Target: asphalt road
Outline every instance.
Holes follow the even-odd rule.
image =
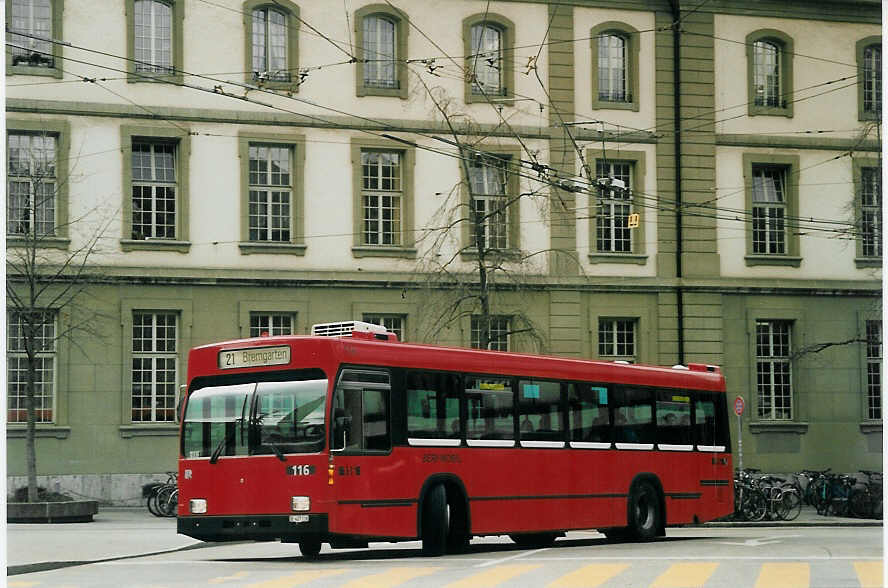
[[[647,543],[611,543],[595,532],[572,532],[547,549],[519,549],[505,537],[475,539],[466,554],[433,558],[422,557],[419,543],[371,544],[370,549],[330,551],[326,546],[316,561],[302,559],[295,545],[276,543],[206,544],[202,547],[158,555],[120,559],[7,577],[9,587],[152,587],[208,586],[264,588],[317,587],[447,586],[461,588],[549,586],[554,587],[637,587],[676,588],[691,587],[770,588],[815,587],[833,588],[883,586],[883,530],[879,527],[698,528],[670,529],[665,539]]]

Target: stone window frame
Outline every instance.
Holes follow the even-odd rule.
[[[304,239],[304,224],[305,206],[304,199],[306,142],[303,134],[280,134],[257,131],[241,131],[238,135],[238,147],[240,163],[241,186],[239,195],[240,209],[240,236],[239,249],[242,255],[257,254],[283,254],[304,256],[307,248]],[[291,213],[290,242],[250,241],[249,236],[249,148],[251,143],[266,143],[290,147],[292,155],[292,185],[290,209]]]
[[[151,316],[150,324],[152,349],[148,350],[135,351],[133,344],[135,340],[135,333],[130,329],[131,360],[128,364],[131,384],[130,389],[131,398],[130,411],[130,420],[133,424],[140,423],[176,423],[175,407],[179,382],[184,377],[179,363],[180,337],[180,312],[168,310],[134,309],[130,320],[133,324],[135,315]],[[132,406],[133,388],[133,375],[136,370],[134,363],[138,359],[151,359],[151,404],[149,410],[152,417],[144,420],[134,420],[133,416],[137,409]],[[174,359],[175,363],[174,369],[175,379],[173,390],[173,419],[159,419],[157,413],[163,409],[158,401],[166,396],[158,394],[157,385],[164,383],[159,381],[158,375],[163,372],[158,366],[158,360]],[[174,316],[173,328],[174,330],[173,351],[159,350],[154,346],[161,339],[157,336],[161,327],[157,319],[161,316]]]
[[[640,318],[636,316],[620,316],[602,315],[597,317],[596,323],[594,326],[596,330],[596,358],[607,361],[628,361],[632,363],[639,363],[640,324]],[[627,322],[631,323],[633,331],[633,354],[625,354],[601,355],[601,327],[603,322],[613,323],[616,328],[617,321]]]
[[[184,9],[185,0],[151,0],[168,5],[172,7],[172,36],[171,45],[173,74],[153,74],[142,72],[136,72],[135,65],[135,0],[125,0],[126,19],[127,59],[127,83],[146,82],[171,83],[178,84],[183,83],[184,54]]]
[[[354,48],[356,61],[356,97],[370,96],[397,97],[405,101],[408,97],[408,77],[409,71],[406,61],[408,53],[409,18],[403,11],[386,4],[371,4],[356,10],[354,16],[355,44]],[[368,87],[364,85],[364,70],[363,25],[364,19],[371,16],[382,16],[392,21],[395,26],[395,75],[398,88],[382,88]]]
[[[640,83],[639,66],[640,42],[639,31],[630,25],[619,21],[608,21],[593,27],[590,32],[591,66],[591,105],[593,109],[628,110],[638,112],[640,108]],[[626,89],[630,94],[631,100],[619,102],[599,99],[598,64],[598,36],[609,33],[618,35],[624,39],[626,43],[627,78]]]
[[[868,342],[861,342],[858,346],[858,352],[860,403],[859,413],[861,421],[860,425],[863,432],[871,432],[875,429],[882,430],[882,418],[874,419],[869,418],[868,375],[868,369],[870,362],[868,355]],[[882,342],[882,358],[884,358],[884,319],[878,311],[858,311],[856,321],[858,335],[867,340],[867,323],[874,321],[880,323]],[[885,400],[884,392],[885,374],[883,368],[881,374],[881,392],[882,416],[884,416],[884,406]],[[884,359],[879,363],[884,367]]]
[[[384,326],[390,332],[394,332],[398,337],[398,341],[404,341],[404,334],[407,329],[407,315],[403,313],[391,312],[364,312],[361,316],[361,321]],[[396,320],[400,321],[400,327],[395,330],[389,330],[389,326],[384,324],[386,319],[391,320]],[[381,322],[372,322],[378,318]]]
[[[309,306],[307,302],[301,302],[285,299],[278,301],[270,301],[266,300],[258,302],[253,299],[243,299],[238,301],[237,309],[238,315],[238,337],[247,339],[250,335],[250,318],[254,313],[269,314],[287,314],[293,316],[293,334],[298,335],[308,332],[308,327],[305,323],[308,316]]]
[[[244,60],[245,83],[253,85],[258,83],[253,76],[252,51],[253,47],[252,28],[253,10],[261,8],[271,8],[284,14],[287,18],[287,68],[291,75],[290,81],[264,80],[261,85],[265,89],[282,90],[294,93],[298,91],[301,81],[299,71],[299,31],[301,20],[299,6],[288,0],[248,0],[242,5],[245,41],[244,50]]]
[[[780,155],[768,153],[743,153],[743,166],[745,201],[745,210],[748,215],[746,231],[746,249],[745,262],[746,266],[773,266],[800,267],[802,259],[800,252],[800,239],[797,231],[790,230],[789,226],[799,215],[799,182],[798,173],[800,168],[798,155]],[[786,167],[786,254],[758,254],[753,252],[753,227],[752,218],[753,196],[753,167],[757,165]]]
[[[508,158],[505,167],[508,174],[508,190],[507,199],[521,194],[520,170],[519,161],[522,150],[517,146],[495,146],[481,145],[472,150],[465,150],[465,157],[486,154]],[[507,258],[514,258],[520,255],[521,244],[520,240],[521,198],[519,198],[508,207],[507,214],[507,249],[487,249],[488,252],[493,252]],[[477,251],[471,239],[470,222],[461,222],[462,227],[460,236],[462,245],[460,256],[463,260],[477,260]],[[469,180],[466,176],[466,167],[459,162],[461,185],[461,210],[471,211],[470,203]]]
[[[792,118],[794,110],[793,58],[794,44],[792,37],[776,29],[760,29],[749,33],[746,37],[747,77],[748,100],[747,109],[748,116],[781,116]],[[783,98],[782,107],[759,106],[755,105],[755,89],[754,44],[759,41],[765,41],[777,45],[780,50],[780,93]]]
[[[863,168],[881,168],[881,163],[880,159],[872,157],[853,157],[853,164],[855,224],[859,226],[862,221],[862,190]],[[863,251],[863,246],[862,231],[857,231],[857,237],[855,238],[856,248],[855,266],[859,269],[864,268],[881,268],[882,264],[883,256],[864,256]],[[882,225],[881,230],[882,245],[884,248],[884,228]],[[881,174],[878,174],[881,182]],[[879,220],[882,221],[881,214]]]
[[[50,134],[56,136],[56,162],[55,219],[56,224],[53,236],[43,236],[39,238],[38,247],[67,250],[70,244],[69,231],[69,189],[70,177],[69,173],[70,139],[70,126],[68,121],[51,119],[37,120],[29,120],[9,118],[5,121],[7,134],[4,138],[8,145],[8,137],[9,133],[34,134]],[[16,235],[6,235],[7,247],[11,248],[26,246],[28,240]],[[7,158],[4,164],[8,168],[8,151]]]
[[[40,420],[37,411],[48,409],[35,407],[35,424],[55,426],[57,418],[57,409],[59,368],[58,353],[59,342],[62,338],[59,334],[59,323],[60,315],[59,311],[40,309],[42,316],[40,331],[45,332],[46,325],[52,325],[51,338],[47,339],[39,338],[47,343],[35,352],[36,359],[51,362],[51,378],[46,381],[40,380],[40,373],[36,374],[38,380],[34,383],[39,387],[46,384],[50,385],[51,391],[49,395],[35,394],[35,399],[39,405],[40,397],[48,399],[50,420]],[[6,327],[7,346],[6,350],[7,370],[9,370],[10,359],[27,359],[25,348],[14,348],[7,344],[11,342],[10,335],[11,330],[10,325],[15,324],[13,319],[27,313],[27,309],[9,308],[6,313]],[[10,378],[6,380],[6,400],[7,422],[11,425],[26,425],[27,420],[9,420],[10,400],[17,397],[22,403],[22,408],[16,410],[26,412],[27,406],[27,390],[23,396],[10,394]]]
[[[123,196],[122,211],[122,226],[121,247],[124,252],[135,251],[172,251],[185,254],[190,250],[189,231],[189,204],[190,200],[189,187],[190,136],[187,129],[178,134],[167,127],[155,127],[122,125],[120,129],[121,135],[121,151],[123,158],[122,191]],[[132,240],[132,144],[134,139],[143,139],[150,142],[155,141],[175,142],[176,148],[176,172],[177,176],[176,211],[176,237],[172,239]]]
[[[865,90],[863,81],[864,79],[864,53],[866,49],[877,44],[881,47],[882,41],[881,34],[864,38],[858,41],[855,48],[858,81],[857,85],[858,121],[865,121],[880,120],[881,116],[881,112],[864,110],[864,98]],[[881,69],[878,74],[881,75]]]
[[[492,102],[496,105],[513,106],[514,102],[515,80],[515,66],[514,61],[516,30],[514,22],[502,15],[489,12],[472,15],[464,19],[462,24],[463,48],[465,59],[464,71],[465,75],[464,88],[465,104]],[[501,42],[502,64],[500,72],[500,81],[503,92],[494,96],[473,93],[470,76],[472,51],[471,34],[472,27],[484,23],[492,25],[501,31]]]
[[[356,137],[351,139],[351,156],[353,197],[352,201],[353,217],[353,239],[352,254],[355,258],[378,257],[414,259],[417,253],[415,246],[414,217],[415,203],[415,148],[398,142],[382,139],[368,139]],[[368,245],[363,243],[363,207],[362,154],[364,150],[379,151],[397,151],[402,155],[401,174],[401,245],[396,246],[382,245]]]
[[[586,149],[586,161],[595,162],[596,168],[598,160],[603,160],[632,163],[632,213],[639,214],[639,227],[632,229],[632,251],[627,253],[612,253],[600,252],[596,251],[597,233],[595,208],[591,204],[593,196],[589,194],[590,205],[588,209],[589,225],[589,247],[588,260],[592,263],[623,263],[639,265],[647,264],[645,225],[646,208],[643,203],[646,168],[646,152],[627,150],[611,151],[609,156],[605,151],[597,149]]]
[[[10,48],[6,49],[6,76],[16,75],[45,76],[61,79],[64,75],[63,68],[63,58],[64,44],[54,42],[52,45],[53,67],[41,67],[17,65],[12,65],[12,54]],[[57,40],[64,39],[63,24],[64,0],[50,0],[52,15],[52,38]],[[6,0],[5,7],[6,24],[11,22],[11,0]]]
[[[514,315],[510,314],[490,314],[491,324],[491,339],[488,343],[494,342],[494,324],[502,325],[504,321],[507,330],[505,336],[505,349],[489,349],[487,350],[506,351],[514,351],[513,331],[514,327]],[[476,339],[476,331],[480,334],[480,325],[478,329],[474,328],[476,320],[480,321],[482,315],[472,313],[469,317],[469,343],[468,347],[472,349],[482,349],[475,346],[476,342],[480,344],[480,339]]]
[[[120,303],[121,321],[120,344],[121,366],[131,366],[133,354],[132,344],[133,312],[140,311],[159,313],[164,312],[176,313],[178,317],[177,328],[177,385],[184,384],[188,352],[192,345],[193,303],[191,299],[171,298],[123,298]],[[121,371],[121,397],[119,434],[123,438],[150,436],[177,436],[179,432],[178,421],[168,422],[132,421],[131,415],[132,411],[132,369],[124,367]]]

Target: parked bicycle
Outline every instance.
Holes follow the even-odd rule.
[[[763,519],[767,512],[768,505],[765,495],[757,486],[752,474],[760,471],[749,468],[735,472],[734,486],[735,490],[735,516],[738,520],[755,521],[759,521]]]
[[[851,514],[856,517],[867,518],[882,519],[882,506],[883,502],[882,489],[882,473],[868,470],[860,470],[860,472],[866,476],[866,480],[853,488],[849,499],[849,506]]]
[[[149,511],[154,515],[160,517],[175,517],[177,512],[178,492],[176,472],[167,472],[167,482],[157,484],[151,488],[147,497],[146,504]]]
[[[823,515],[849,516],[850,512],[849,505],[849,499],[856,482],[854,476],[843,474],[834,474],[828,473],[815,480],[815,504],[818,514]]]
[[[801,511],[802,499],[797,489],[791,482],[777,476],[763,476],[758,480],[758,484],[766,499],[767,507],[766,516],[773,520],[780,520],[791,521],[798,517]]]

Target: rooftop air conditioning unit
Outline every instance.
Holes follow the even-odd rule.
[[[345,321],[341,322],[327,323],[316,324],[312,326],[312,336],[339,337],[352,337],[354,333],[364,335],[360,338],[377,338],[383,340],[390,340],[395,336],[388,332],[384,326],[358,321]]]

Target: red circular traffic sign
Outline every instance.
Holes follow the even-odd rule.
[[[741,416],[743,414],[745,406],[745,402],[742,396],[737,396],[734,403],[734,411],[737,416]]]

